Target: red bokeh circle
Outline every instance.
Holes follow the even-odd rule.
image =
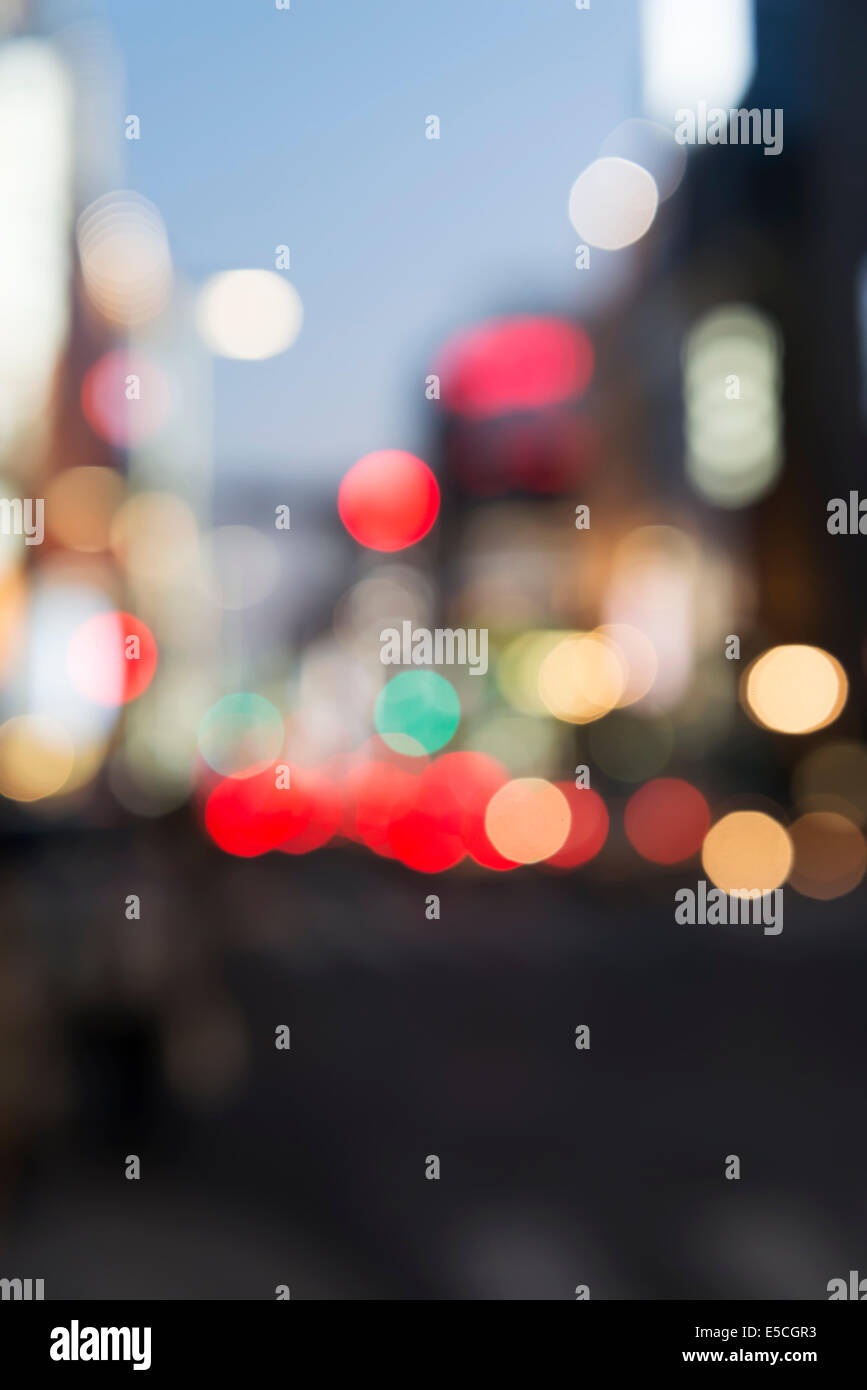
[[[704,796],[688,782],[675,778],[657,778],[647,783],[633,794],[627,804],[624,816],[625,832],[632,845],[642,857],[658,864],[669,865],[688,859],[699,851],[710,824],[710,810]]]
[[[479,752],[464,751],[445,754],[436,759],[423,774],[423,782],[430,802],[437,805],[443,814],[449,814],[467,852],[474,861],[484,867],[504,871],[516,867],[515,862],[504,857],[492,846],[485,829],[485,810],[492,795],[510,779],[507,769],[493,757]]]
[[[208,798],[205,809],[205,825],[212,839],[222,850],[240,857],[253,857],[278,848],[307,827],[313,813],[313,801],[309,785],[290,768],[289,786],[277,785],[287,780],[277,774],[278,764],[247,779],[225,778],[217,785]]]
[[[293,830],[289,838],[277,846],[282,852],[299,855],[310,852],[327,844],[339,830],[342,811],[342,803],[340,789],[333,779],[314,768],[292,768],[291,773],[292,786],[309,800],[310,816],[306,823]]]
[[[438,514],[440,497],[438,484],[430,468],[416,456],[400,450],[383,450],[366,455],[351,467],[341,482],[338,495],[338,509],[341,520],[352,537],[362,545],[378,551],[390,552],[403,549],[417,542],[429,532]]]
[[[66,661],[70,678],[79,691],[94,702],[107,707],[116,707],[136,699],[148,688],[155,673],[158,657],[157,644],[148,627],[131,614],[114,610],[93,616],[76,629],[68,645]]]
[[[571,814],[571,823],[568,836],[561,848],[544,863],[559,868],[575,868],[592,860],[600,851],[605,843],[609,827],[609,815],[603,798],[591,788],[578,788],[571,782],[557,782],[557,786],[567,799]]]

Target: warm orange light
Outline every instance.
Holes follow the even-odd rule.
[[[790,872],[793,860],[793,847],[788,831],[777,821],[762,812],[744,811],[729,814],[716,823],[707,833],[702,849],[702,862],[705,873],[715,886],[733,896],[746,896],[757,891],[761,893],[773,891],[784,883]]]
[[[867,845],[859,828],[845,817],[833,812],[812,812],[800,817],[790,828],[795,858],[790,883],[801,893],[814,899],[829,900],[851,892],[861,881],[867,869]]]
[[[556,853],[566,841],[571,826],[571,815],[567,799],[557,787],[543,779],[523,778],[509,781],[495,793],[488,804],[485,815],[485,830],[492,845],[504,858],[523,864],[536,863]]]
[[[778,732],[789,734],[804,734],[823,728],[837,718],[844,706],[848,695],[848,680],[840,662],[820,648],[803,645],[786,645],[772,648],[752,663],[744,675],[744,698],[749,712],[761,724]]]
[[[538,684],[539,694],[546,708],[559,719],[574,723],[586,723],[602,717],[617,705],[623,694],[626,683],[625,663],[616,646],[603,635],[591,633],[570,635],[557,644],[541,662]]]
[[[10,719],[0,726],[0,795],[22,802],[31,802],[56,794],[66,783],[73,766],[74,754],[72,742],[66,730],[54,720],[38,716],[18,716]]]
[[[60,473],[49,482],[45,495],[45,515],[49,532],[64,545],[74,550],[91,553],[108,549],[111,521],[124,496],[124,479],[114,469],[103,467],[83,466],[68,469]]]

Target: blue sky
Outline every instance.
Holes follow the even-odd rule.
[[[273,267],[275,246],[290,245],[293,281],[304,300],[306,324],[290,352],[264,363],[215,363],[217,469],[336,477],[358,456],[376,447],[425,449],[424,369],[437,345],[455,328],[491,313],[567,307],[578,295],[573,232],[566,213],[569,188],[613,126],[640,111],[638,14],[634,0],[592,1],[588,12],[565,0],[292,0],[291,11],[278,11],[271,0],[101,0],[127,71],[125,110],[141,117],[141,142],[127,142],[127,183],[155,201],[166,220],[176,265],[194,283],[213,271],[240,266]],[[425,140],[425,116],[440,116],[441,140]]]

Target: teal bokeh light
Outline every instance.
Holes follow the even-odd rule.
[[[433,753],[445,746],[455,733],[460,719],[460,704],[458,696],[451,683],[434,671],[404,671],[391,680],[380,693],[375,706],[375,725],[382,739],[396,751],[416,756]]]

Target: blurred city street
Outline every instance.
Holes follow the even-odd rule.
[[[44,1279],[47,1300],[826,1300],[830,1280],[867,1267],[867,1125],[864,1108],[867,863],[867,561],[867,134],[860,110],[867,7],[790,0],[627,0],[330,4],[236,0],[0,0],[0,1279]]]

